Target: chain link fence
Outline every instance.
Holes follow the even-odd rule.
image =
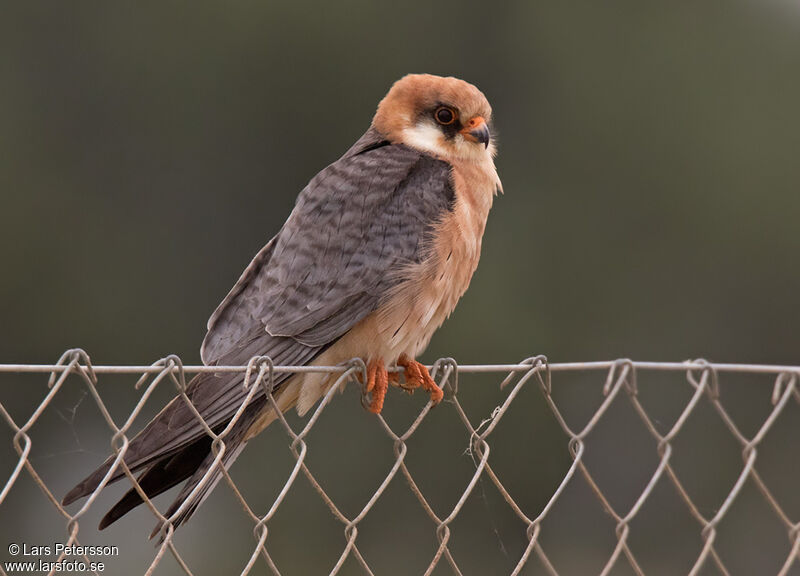
[[[85,522],[94,509],[107,508],[102,485],[79,506],[61,507],[63,490],[90,470],[77,468],[69,451],[57,453],[59,464],[46,463],[49,475],[42,473],[32,432],[48,411],[53,411],[68,381],[94,403],[109,431],[116,466],[121,467],[149,510],[150,520],[164,521],[163,539],[138,566],[128,559],[113,574],[212,573],[178,542],[180,535],[138,485],[123,459],[130,437],[146,423],[156,388],[169,388],[184,397],[189,373],[244,371],[248,400],[265,393],[276,410],[271,392],[275,373],[318,371],[330,373],[335,384],[305,419],[283,414],[265,433],[291,450],[291,464],[269,471],[275,488],[255,505],[239,486],[253,472],[233,466],[213,494],[229,490],[223,517],[198,515],[189,523],[217,522],[223,526],[236,515],[247,528],[234,538],[251,540],[245,555],[227,557],[230,574],[302,574],[282,550],[280,511],[299,486],[323,504],[340,529],[327,543],[339,549],[321,574],[580,574],[800,574],[800,510],[798,452],[800,421],[800,367],[709,363],[702,360],[680,363],[637,362],[629,360],[582,363],[550,363],[541,355],[513,365],[458,365],[452,358],[436,361],[431,373],[445,391],[445,401],[436,408],[390,394],[386,405],[403,404],[416,412],[406,419],[350,412],[346,420],[360,419],[371,431],[333,445],[324,438],[343,425],[345,415],[331,421],[324,435],[313,437],[325,413],[338,404],[355,405],[351,396],[333,401],[349,381],[349,394],[359,394],[366,368],[360,359],[340,367],[275,367],[269,358],[256,357],[246,366],[185,366],[173,355],[148,366],[93,366],[86,352],[70,349],[53,365],[0,365],[7,387],[0,387],[0,410],[12,451],[0,469],[0,533],[10,542],[34,538],[42,523],[24,532],[17,514],[33,515],[43,508],[58,512],[47,524],[60,530],[66,546],[94,540],[98,532]],[[367,437],[382,436],[381,459],[365,458],[343,474],[375,479],[371,489],[342,506],[310,460],[316,442],[324,445],[330,467]],[[111,390],[100,382],[115,375],[135,382],[137,400],[122,419],[113,417],[107,398]],[[449,475],[445,486],[418,478],[437,466],[429,452],[470,462],[469,473]],[[421,516],[401,535],[390,532],[403,515],[387,512],[398,492],[410,494]],[[38,398],[25,409],[10,409],[20,376],[40,379],[40,385],[26,388]],[[458,541],[458,531],[470,532],[470,524],[487,519],[469,508],[489,510],[489,538]],[[413,557],[386,551],[385,540],[428,542],[414,547]],[[217,434],[204,424],[219,463],[232,424]],[[500,547],[501,559],[495,567],[480,563]],[[300,548],[312,550],[321,545],[305,532]],[[14,493],[26,477],[39,491]],[[17,574],[20,569],[4,560],[0,574]],[[695,451],[699,445],[706,450],[680,462],[679,453]],[[730,448],[739,461],[714,459]],[[426,454],[424,460],[410,464],[415,449]],[[386,538],[369,537],[370,531],[390,530]],[[77,556],[91,574],[91,556]],[[436,443],[447,435],[458,439],[442,447]],[[524,430],[545,425],[532,439]],[[538,454],[560,454],[540,462]],[[52,562],[68,559],[62,551]],[[316,521],[304,517],[306,529]],[[446,429],[433,423],[446,419]],[[71,431],[81,423],[69,421]]]

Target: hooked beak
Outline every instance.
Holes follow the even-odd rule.
[[[460,132],[464,138],[472,142],[481,143],[487,148],[490,140],[490,133],[487,125],[483,117],[479,116],[476,116],[472,118]]]

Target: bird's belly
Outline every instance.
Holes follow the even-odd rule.
[[[386,306],[378,315],[378,330],[377,339],[383,344],[384,356],[393,361],[403,352],[414,358],[423,352],[429,343],[434,333],[451,314],[468,287],[472,276],[477,266],[477,249],[469,250],[474,256],[462,247],[454,247],[449,257],[422,263],[416,273],[400,287]]]
[[[482,238],[493,192],[489,191],[478,196],[489,201],[482,203],[470,202],[467,193],[462,193],[453,210],[441,222],[431,240],[427,257],[422,262],[408,266],[404,270],[402,276],[404,280],[394,289],[378,312],[377,338],[384,346],[383,356],[391,362],[404,352],[414,358],[423,352],[434,333],[450,315],[467,289],[479,262]]]

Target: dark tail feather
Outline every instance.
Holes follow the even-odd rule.
[[[189,496],[191,492],[199,483],[214,461],[211,438],[204,434],[181,445],[165,448],[165,430],[169,430],[170,417],[183,405],[179,397],[172,402],[131,441],[125,456],[125,461],[133,473],[145,470],[138,479],[147,497],[153,497],[190,478],[166,513],[166,518],[172,516]],[[227,470],[244,447],[249,429],[267,407],[267,400],[264,396],[253,399],[224,439],[226,450],[221,462]],[[95,490],[113,464],[116,457],[112,456],[99,468],[66,494],[61,503],[67,505],[82,497],[89,495]],[[223,474],[217,469],[212,472],[210,480],[190,501],[189,505],[172,521],[175,528],[184,523],[207,497]],[[106,527],[143,502],[138,493],[132,489],[115,505],[101,521],[100,530]],[[117,469],[108,483],[114,482],[124,477],[124,471]],[[226,426],[228,422],[222,422],[211,429],[218,435]],[[158,525],[151,538],[158,533],[162,525]]]
[[[177,402],[184,403],[179,399],[174,399],[138,434],[130,441],[124,459],[133,474],[143,469],[150,470],[154,465],[160,462],[169,461],[170,457],[182,453],[182,448],[179,446],[169,451],[159,451],[160,445],[163,445],[165,436],[162,430],[156,429],[156,425],[162,420],[168,420],[170,415],[181,406]],[[66,506],[77,500],[90,494],[97,488],[115,461],[117,455],[112,455],[98,468],[68,492],[62,499],[62,505]],[[126,476],[120,465],[109,480],[109,485]]]
[[[198,468],[210,452],[211,448],[211,438],[205,435],[176,455],[151,465],[137,480],[148,498],[152,498],[171,488],[190,477]],[[132,488],[123,497],[102,519],[99,526],[100,531],[105,528],[139,505],[144,502],[138,492]]]
[[[158,463],[168,463],[174,460],[181,462],[183,453],[187,450],[191,451],[199,443],[207,441],[210,447],[210,438],[204,434],[197,439],[185,446],[160,453],[151,454],[147,453],[153,442],[152,434],[146,434],[149,430],[148,427],[130,441],[124,460],[133,474],[146,469],[145,475],[151,470],[158,468]],[[115,461],[117,455],[112,455],[98,468],[67,493],[62,500],[62,505],[66,506],[81,498],[89,495],[97,488]],[[109,480],[108,484],[114,483],[125,477],[124,471],[120,465]],[[217,427],[216,433],[223,428],[224,424]],[[173,406],[174,400],[168,407]]]
[[[129,443],[124,459],[131,471],[135,473],[151,467],[158,462],[167,460],[192,445],[200,438],[205,436],[204,430],[181,397],[176,397],[144,427]],[[190,399],[201,413],[217,400],[226,388],[226,383],[213,374],[197,374],[188,385],[187,392]],[[66,494],[61,503],[66,506],[79,499],[92,493],[98,486],[113,464],[116,456],[112,455],[101,466]],[[116,482],[126,475],[120,466],[109,479],[109,483]],[[218,431],[225,427],[225,422],[217,422],[211,427]]]
[[[246,443],[245,436],[248,427],[237,427],[225,439],[226,450],[220,463],[212,473],[208,481],[198,493],[189,500],[189,505],[178,515],[172,519],[172,524],[176,528],[186,522],[206,499],[222,477],[221,465],[227,470],[245,447]],[[209,450],[205,458],[196,469],[173,502],[163,515],[169,519],[181,507],[212,466],[215,459],[213,451]],[[150,539],[154,538],[162,529],[164,522],[159,522],[150,535]],[[159,542],[163,542],[164,537],[162,533]]]
[[[108,460],[96,470],[67,493],[62,499],[62,505],[66,506],[94,491],[110,468],[113,460],[109,461]]]

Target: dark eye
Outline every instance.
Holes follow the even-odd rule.
[[[435,112],[434,116],[437,122],[443,125],[447,125],[451,124],[455,121],[456,117],[455,112],[451,109],[447,107],[439,107]]]

